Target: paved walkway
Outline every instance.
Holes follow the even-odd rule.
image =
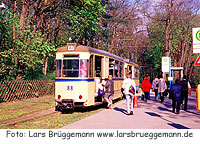
[[[189,97],[188,108],[188,110],[186,111],[181,110],[179,115],[172,113],[171,100],[166,97],[164,103],[162,104],[159,100],[157,101],[154,100],[154,93],[151,93],[151,100],[150,100],[146,103],[138,98],[138,107],[134,107],[134,115],[128,116],[124,113],[126,113],[126,102],[125,100],[121,102],[114,105],[114,110],[106,109],[94,115],[88,117],[84,119],[63,127],[61,128],[64,129],[200,129],[200,111],[196,110],[196,93],[192,91],[192,97]]]

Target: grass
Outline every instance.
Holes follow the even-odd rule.
[[[82,111],[82,109],[78,108],[77,107],[73,113],[69,113],[63,114],[60,112],[58,112],[32,119],[27,121],[18,123],[14,125],[0,126],[0,129],[57,129],[70,124],[77,121],[85,118],[96,113],[105,109],[102,104],[99,106],[91,107],[86,110],[87,111]],[[1,103],[0,106],[0,122],[2,121],[9,120],[22,116],[47,109],[55,107],[54,96],[43,96],[45,97],[26,99],[24,100],[5,103]]]
[[[91,109],[88,111],[83,112],[80,110],[74,111],[76,112],[70,113],[62,114],[59,112],[44,116],[37,118],[35,118],[25,122],[18,123],[14,125],[4,126],[0,126],[0,129],[55,129],[60,128],[87,117],[96,113],[104,109],[104,108],[97,107],[99,108]]]
[[[12,119],[25,115],[35,112],[36,112],[50,108],[54,107],[55,106],[54,97],[52,96],[42,96],[44,97],[36,98],[26,99],[10,102],[0,103],[0,122],[3,121]]]
[[[21,122],[14,125],[0,126],[0,129],[57,129],[72,123],[94,114],[104,109],[102,106],[95,106],[97,107],[92,107],[87,110],[83,112],[82,109],[78,108],[72,113],[69,113],[63,114],[59,112],[39,117],[40,118],[34,118],[25,122]],[[16,101],[3,103],[0,103],[0,122],[3,121],[14,119],[18,117],[24,116],[32,113],[41,111],[47,109],[55,107],[54,96],[43,96],[45,97],[26,99],[24,99],[20,101]]]
[[[4,126],[0,127],[0,128],[5,129],[57,129],[70,124],[77,121],[87,117],[96,113],[104,109],[101,108],[100,109],[88,111],[86,112],[82,112],[78,111],[71,114],[71,113],[64,114],[58,113],[60,112],[44,116],[34,119],[24,122],[15,124],[15,125],[8,126]]]

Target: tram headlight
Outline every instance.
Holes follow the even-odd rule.
[[[82,95],[79,95],[79,99],[82,99]]]
[[[61,95],[58,95],[58,99],[61,99]]]

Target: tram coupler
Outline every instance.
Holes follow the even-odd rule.
[[[74,108],[74,100],[72,99],[61,99],[63,100],[59,99],[54,100],[58,103],[58,106],[60,111],[67,110],[73,110]]]

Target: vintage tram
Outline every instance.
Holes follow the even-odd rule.
[[[98,88],[98,84],[100,77],[104,83],[108,80],[108,75],[112,75],[113,77],[115,93],[113,99],[116,99],[122,97],[121,90],[122,84],[125,77],[127,73],[131,74],[136,83],[136,88],[139,89],[139,66],[135,63],[129,61],[120,57],[102,50],[96,49],[91,47],[80,45],[76,43],[68,43],[67,46],[61,47],[56,51],[56,62],[55,85],[55,100],[56,104],[55,108],[62,111],[68,109],[72,110],[76,107],[86,107],[101,104],[105,101],[103,98],[99,99],[97,94]]]

